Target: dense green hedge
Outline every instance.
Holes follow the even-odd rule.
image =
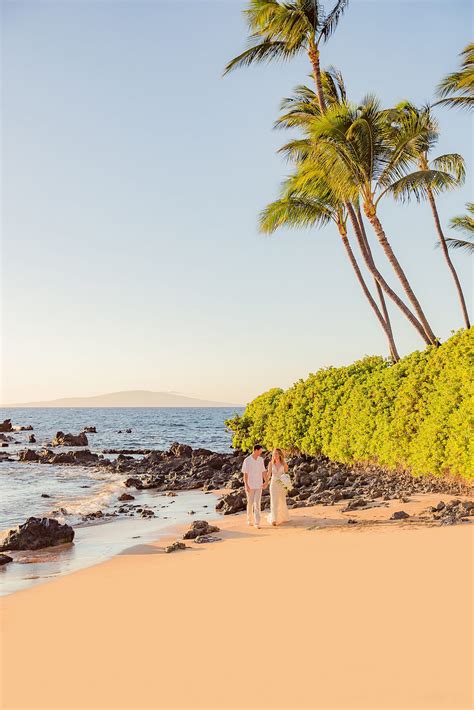
[[[242,416],[237,415],[226,424],[234,432],[233,445],[247,451],[258,441],[268,448],[278,446],[287,450],[294,449],[313,455],[321,453],[333,460],[344,462],[375,462],[385,467],[410,469],[414,474],[451,473],[474,478],[474,384],[472,375],[474,362],[474,328],[459,332],[438,348],[431,347],[421,352],[414,352],[394,365],[380,357],[367,357],[348,366],[323,369],[296,383],[286,391],[276,388],[261,395],[250,403]]]

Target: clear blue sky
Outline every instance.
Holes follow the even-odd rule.
[[[231,402],[245,402],[270,386],[286,386],[322,366],[347,363],[366,354],[386,353],[386,342],[358,287],[335,232],[283,232],[271,238],[257,234],[257,214],[274,196],[288,168],[274,152],[287,136],[271,130],[281,97],[307,78],[307,64],[303,58],[286,65],[258,66],[221,78],[224,63],[244,48],[246,39],[241,2],[231,1],[23,1],[2,2],[3,60],[3,402],[10,402],[129,389],[171,390]],[[405,98],[418,102],[429,100],[440,77],[457,67],[457,55],[472,38],[472,12],[470,0],[392,1],[353,0],[335,35],[323,50],[322,65],[335,64],[343,71],[351,97],[357,100],[370,90],[388,105]],[[382,212],[387,232],[440,338],[463,325],[451,282],[440,255],[427,206],[397,207],[387,203]],[[466,113],[439,111],[442,134],[438,152],[460,151],[468,162],[467,186],[438,201],[443,221],[460,212],[472,194],[472,126]],[[417,334],[394,314],[398,348],[405,353],[422,346]],[[452,254],[468,295],[472,286],[469,258],[462,254]]]

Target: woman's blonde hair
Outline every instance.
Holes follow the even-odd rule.
[[[271,460],[273,464],[275,461],[275,455],[279,455],[278,456],[280,460],[280,463],[284,465],[286,462],[285,457],[281,449],[279,448],[275,448],[272,453],[272,458]]]

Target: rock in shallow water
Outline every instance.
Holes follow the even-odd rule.
[[[0,554],[0,566],[2,566],[9,563],[13,561],[13,558],[9,556],[4,554]]]
[[[75,435],[68,433],[66,434],[58,430],[55,437],[52,441],[52,446],[88,446],[88,440],[86,434],[83,432],[77,435]]]
[[[0,545],[0,551],[7,550],[35,550],[47,547],[59,545],[72,542],[74,538],[74,531],[72,527],[66,524],[62,524],[52,518],[43,518],[29,517],[26,522],[14,530],[10,530],[2,545]]]

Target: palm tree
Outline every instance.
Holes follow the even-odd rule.
[[[228,63],[223,74],[226,74],[234,69],[255,63],[273,60],[287,60],[303,52],[310,58],[320,110],[324,111],[326,105],[321,77],[320,60],[320,45],[328,40],[335,30],[344,10],[348,7],[349,0],[337,0],[328,14],[320,0],[294,0],[290,2],[282,2],[278,0],[250,0],[248,8],[244,11],[250,34],[250,47]]]
[[[450,224],[451,228],[465,233],[474,240],[474,203],[467,203],[468,214],[466,215],[457,216],[451,219]],[[474,253],[474,242],[472,241],[453,238],[447,238],[446,241],[449,247],[455,249],[462,249],[470,253]]]
[[[301,85],[295,88],[293,96],[283,99],[280,106],[283,113],[274,124],[276,128],[298,128],[307,134],[309,125],[313,117],[321,117],[322,113],[315,92],[305,85]],[[343,105],[348,100],[344,81],[341,72],[332,66],[321,73],[321,80],[323,88],[326,106]],[[288,145],[283,147],[282,152],[286,152],[295,162],[306,159],[310,153],[310,142],[307,137],[300,140],[294,140]],[[364,258],[371,263],[372,274],[376,269],[360,211],[358,210],[357,217],[360,227],[356,235]],[[384,293],[379,281],[374,275],[374,281],[383,314],[390,337],[393,340],[393,335],[388,310],[385,302]]]
[[[394,362],[399,361],[399,356],[388,317],[388,313],[382,314],[367,286],[350,243],[347,230],[347,211],[342,203],[337,201],[323,175],[319,179],[313,181],[311,190],[307,190],[302,195],[292,188],[293,178],[288,178],[282,190],[282,196],[277,200],[269,204],[262,212],[260,216],[260,230],[265,233],[272,233],[281,227],[324,227],[331,221],[335,223],[339,232],[344,248],[364,294],[382,327],[387,338],[391,356]]]
[[[404,304],[380,277],[380,272],[376,271],[369,259],[365,262],[386,294],[392,298],[419,331],[427,344],[434,344],[438,342],[405,273],[393,251],[379,218],[377,209],[381,199],[391,190],[401,177],[405,177],[413,154],[413,144],[425,135],[417,125],[411,134],[406,130],[396,143],[387,130],[387,115],[380,108],[377,100],[368,96],[359,107],[351,104],[337,105],[327,108],[325,114],[311,120],[310,132],[312,143],[312,153],[305,162],[305,169],[300,172],[302,184],[307,180],[311,180],[313,171],[323,170],[330,178],[332,188],[339,199],[352,206],[361,203],[366,216],[371,224],[380,244],[412,305],[418,317],[418,321]],[[347,211],[352,222],[353,207]],[[436,192],[436,181],[433,180],[432,189]]]
[[[416,126],[425,131],[425,140],[419,139],[413,142],[413,160],[418,170],[398,180],[392,187],[391,191],[396,199],[408,200],[413,197],[418,200],[427,199],[430,205],[440,246],[456,287],[466,328],[470,328],[470,322],[464,295],[458,275],[449,254],[448,248],[441,224],[432,185],[436,185],[437,192],[442,192],[457,187],[463,183],[465,175],[464,160],[459,154],[445,154],[430,160],[429,153],[439,136],[438,125],[431,113],[429,106],[419,109],[407,102],[403,102],[393,111],[387,112],[387,118],[394,131],[395,143],[400,141],[400,135],[407,131],[412,135],[416,132]]]
[[[440,83],[437,88],[437,95],[442,98],[436,104],[452,107],[466,108],[472,110],[474,107],[474,42],[465,47],[460,56],[462,57],[460,70],[446,76]]]

